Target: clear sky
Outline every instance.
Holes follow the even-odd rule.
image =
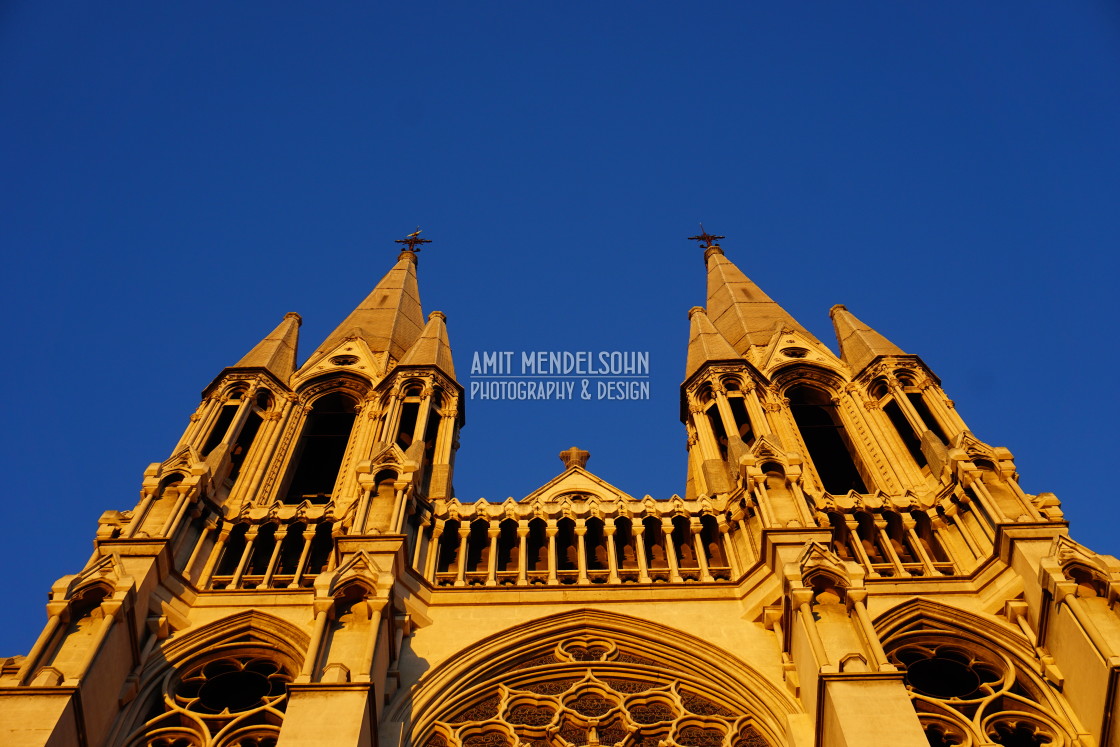
[[[575,444],[592,452],[588,468],[631,494],[666,498],[684,490],[685,438],[678,407],[690,307],[705,302],[702,251],[687,240],[702,219],[734,262],[827,344],[835,345],[826,312],[838,302],[932,366],[974,433],[1014,452],[1027,492],[1053,491],[1063,500],[1075,537],[1099,551],[1120,552],[1116,534],[1116,284],[1120,179],[1120,6],[1113,2],[526,3],[8,2],[0,6],[0,245],[3,249],[5,526],[0,555],[7,572],[0,655],[26,653],[45,620],[46,593],[56,578],[82,569],[101,512],[134,507],[144,467],[167,458],[204,386],[293,310],[303,314],[301,354],[308,355],[393,264],[397,239],[420,224],[431,240],[418,266],[425,311],[444,310],[463,385],[475,350],[639,350],[651,355],[651,399],[637,402],[468,403],[455,480],[460,499],[522,497],[562,470],[556,453]]]

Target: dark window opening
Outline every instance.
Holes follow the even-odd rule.
[[[662,527],[660,521],[652,517],[646,517],[643,521],[643,536],[647,564],[647,568],[654,569],[662,569],[667,568],[668,564],[662,540]]]
[[[332,523],[320,523],[316,529],[311,545],[306,575],[317,575],[327,569],[333,547]]]
[[[728,437],[717,407],[714,404],[707,409],[706,414],[708,418],[720,452],[721,458],[727,460],[728,450]]]
[[[527,570],[532,571],[546,571],[548,567],[548,549],[547,526],[545,520],[537,518],[530,521],[529,526],[529,534],[527,538]]]
[[[982,679],[963,657],[940,655],[915,661],[906,667],[905,682],[921,694],[940,699],[978,697],[983,693],[978,693]]]
[[[486,572],[490,549],[490,542],[488,536],[489,522],[481,521],[471,522],[470,528],[466,566],[467,572]]]
[[[288,526],[281,547],[277,568],[277,574],[282,575],[294,575],[298,569],[299,561],[302,555],[305,540],[304,535],[307,525],[301,522],[297,522]]]
[[[859,493],[866,493],[866,486],[858,470],[836,407],[824,392],[807,387],[797,386],[787,391],[792,413],[808,452],[826,491],[832,494],[845,494],[853,490]]]
[[[519,563],[520,543],[517,533],[518,523],[511,519],[506,519],[499,524],[497,570],[503,572],[513,572],[518,570]]]
[[[558,521],[558,529],[556,537],[557,559],[557,571],[578,571],[578,546],[575,531],[575,522],[571,519],[565,518]]]
[[[232,575],[238,567],[246,545],[246,535],[249,524],[239,524],[232,529],[226,541],[220,561],[216,570],[216,575]]]
[[[857,539],[861,544],[870,562],[876,564],[885,564],[887,560],[879,543],[880,534],[872,516],[865,512],[856,513],[857,525]]]
[[[586,521],[585,548],[585,554],[586,566],[589,571],[608,570],[609,566],[602,519],[592,518]]]
[[[948,439],[925,402],[921,394],[917,393],[908,393],[907,397],[915,409],[928,430],[932,431],[943,443],[948,443]]]
[[[231,453],[231,461],[232,467],[228,478],[231,482],[236,480],[249,450],[263,421],[258,413],[254,412],[249,414],[245,424],[235,440]]]
[[[701,516],[701,538],[706,560],[708,561],[710,567],[722,567],[728,565],[721,542],[721,536],[717,520],[713,516],[706,514]]]
[[[990,726],[989,737],[994,742],[1005,747],[1040,747],[1051,744],[1055,741],[1052,736],[1041,730],[1035,724],[1025,721],[1021,722],[1003,721]]]
[[[233,420],[239,406],[228,404],[223,406],[216,422],[203,448],[202,453],[203,458],[210,454],[223,440],[229,427]]]
[[[396,439],[397,445],[403,449],[407,449],[412,443],[414,439],[414,433],[419,411],[419,402],[404,402],[402,406],[401,418]]]
[[[459,539],[458,535],[459,521],[451,520],[446,522],[440,541],[437,562],[437,572],[442,573],[448,572],[457,568],[456,562],[459,548]]]
[[[738,434],[742,441],[749,445],[755,441],[748,413],[744,401],[742,397],[729,397],[728,401],[734,417],[737,428]]]
[[[689,520],[682,516],[677,516],[672,519],[673,528],[671,534],[674,546],[674,550],[679,568],[697,568],[698,564],[692,540],[691,526]]]
[[[296,459],[296,465],[287,495],[287,503],[298,503],[306,499],[314,503],[326,503],[330,498],[335,485],[355,418],[354,404],[352,400],[336,392],[318,399],[307,417]]]
[[[850,545],[850,533],[843,514],[832,512],[828,514],[832,530],[832,549],[842,560],[854,560],[856,559],[852,552]]]
[[[918,510],[911,511],[911,516],[915,521],[914,531],[925,550],[935,562],[949,562],[949,557],[940,542],[933,528],[930,518],[925,512]]]
[[[903,414],[897,402],[892,400],[884,406],[883,410],[902,439],[907,449],[919,467],[927,466],[927,462],[920,448],[920,442],[909,423]]]
[[[261,527],[253,544],[253,549],[246,570],[246,575],[262,575],[266,573],[276,542],[275,537],[277,525],[269,523]]]
[[[629,518],[621,517],[615,520],[616,533],[615,542],[616,559],[617,567],[624,570],[637,569],[636,543],[634,537],[632,523]]]
[[[917,556],[911,545],[909,533],[904,526],[900,515],[892,511],[884,511],[882,515],[887,525],[887,537],[895,553],[902,563],[914,563],[918,562]]]

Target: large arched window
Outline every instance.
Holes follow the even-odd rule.
[[[796,424],[825,490],[832,494],[844,494],[854,490],[859,493],[866,493],[866,487],[856,463],[856,457],[835,405],[824,391],[809,386],[797,385],[787,390],[786,395]]]
[[[164,657],[152,657],[161,664],[145,671],[138,695],[126,709],[107,743],[135,747],[273,747],[277,743],[288,699],[287,686],[294,679],[307,639],[296,630],[286,630],[288,640],[280,642],[260,632],[289,626],[252,611],[223,620],[208,629],[204,636],[191,636],[168,647]]]
[[[429,681],[443,684],[409,689],[387,709],[387,720],[408,713],[414,730],[410,743],[416,747],[571,747],[575,745],[675,745],[681,747],[766,747],[783,743],[777,713],[793,713],[785,694],[739,666],[733,675],[720,671],[730,663],[726,653],[705,652],[705,644],[671,629],[658,629],[659,640],[617,631],[643,627],[637,620],[625,619],[624,626],[601,627],[590,621],[600,613],[582,611],[578,614],[585,622],[570,627],[551,621],[537,621],[525,627],[523,642],[507,649],[450,658],[448,667],[470,669],[459,678],[442,671]]]
[[[1067,747],[1080,743],[1066,713],[1059,694],[1014,655],[969,633],[931,622],[921,622],[885,642],[890,661],[904,671],[904,681],[930,744],[936,747],[967,744],[997,744],[1009,747]]]
[[[331,498],[346,449],[355,418],[357,404],[351,398],[335,391],[316,400],[304,424],[302,435],[293,460],[294,467],[286,494],[286,503],[298,503],[307,500],[313,503],[327,503]]]

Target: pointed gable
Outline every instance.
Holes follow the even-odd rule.
[[[300,315],[294,312],[288,312],[278,326],[231,368],[262,368],[273,374],[281,382],[287,382],[294,371],[297,358],[298,331],[302,321]]]
[[[445,323],[446,315],[440,311],[433,311],[429,316],[428,322],[419,338],[400,359],[398,365],[403,366],[430,366],[437,367],[454,380],[455,374],[451,350]]]
[[[854,374],[860,372],[877,357],[891,355],[906,355],[903,351],[880,334],[857,318],[842,305],[835,305],[830,312],[839,345],[842,359],[851,369]]]
[[[685,380],[687,380],[706,363],[716,361],[729,361],[742,359],[739,355],[713,325],[702,307],[694,307],[689,311],[690,325],[690,336],[686,361]]]
[[[370,294],[332,332],[305,363],[304,368],[312,365],[347,338],[355,334],[368,345],[372,352],[385,352],[398,361],[420,336],[424,326],[416,274],[417,258],[413,251],[403,251],[396,264],[378,283]]]

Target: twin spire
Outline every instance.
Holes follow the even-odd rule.
[[[707,308],[695,307],[690,310],[690,339],[686,364],[686,380],[707,362],[740,360],[771,345],[777,334],[790,334],[828,358],[833,354],[725,256],[716,240],[724,238],[702,231],[700,235],[689,238],[700,241],[705,247],[704,258],[707,269]],[[417,279],[417,253],[428,240],[419,238],[419,230],[396,242],[405,245],[396,263],[359,305],[327,337],[300,370],[308,370],[347,341],[360,340],[374,353],[385,353],[399,365],[436,366],[454,378],[454,369],[443,312],[433,312],[424,323]],[[903,351],[840,305],[830,311],[840,349],[840,358],[856,374],[881,355],[905,355]],[[233,368],[263,368],[285,384],[296,373],[299,315],[290,311],[276,328],[244,356]]]
[[[454,370],[445,322],[446,315],[434,310],[425,323],[421,305],[417,279],[417,253],[428,240],[419,238],[420,229],[397,242],[405,245],[395,264],[360,304],[333,330],[299,370],[308,370],[348,341],[363,341],[371,353],[385,353],[399,365],[437,366],[454,379]],[[290,311],[279,325],[232,368],[263,368],[286,384],[296,372],[298,335],[301,317]]]
[[[702,233],[689,239],[699,240],[705,249],[704,259],[707,270],[707,308],[695,307],[689,311],[690,337],[685,376],[686,380],[707,362],[745,359],[754,354],[763,355],[779,334],[788,334],[825,357],[835,359],[833,353],[729,260],[716,240],[724,237],[707,234],[701,225]],[[841,353],[840,359],[856,374],[878,357],[885,355],[905,355],[902,350],[857,318],[842,305],[833,306],[831,314]]]

